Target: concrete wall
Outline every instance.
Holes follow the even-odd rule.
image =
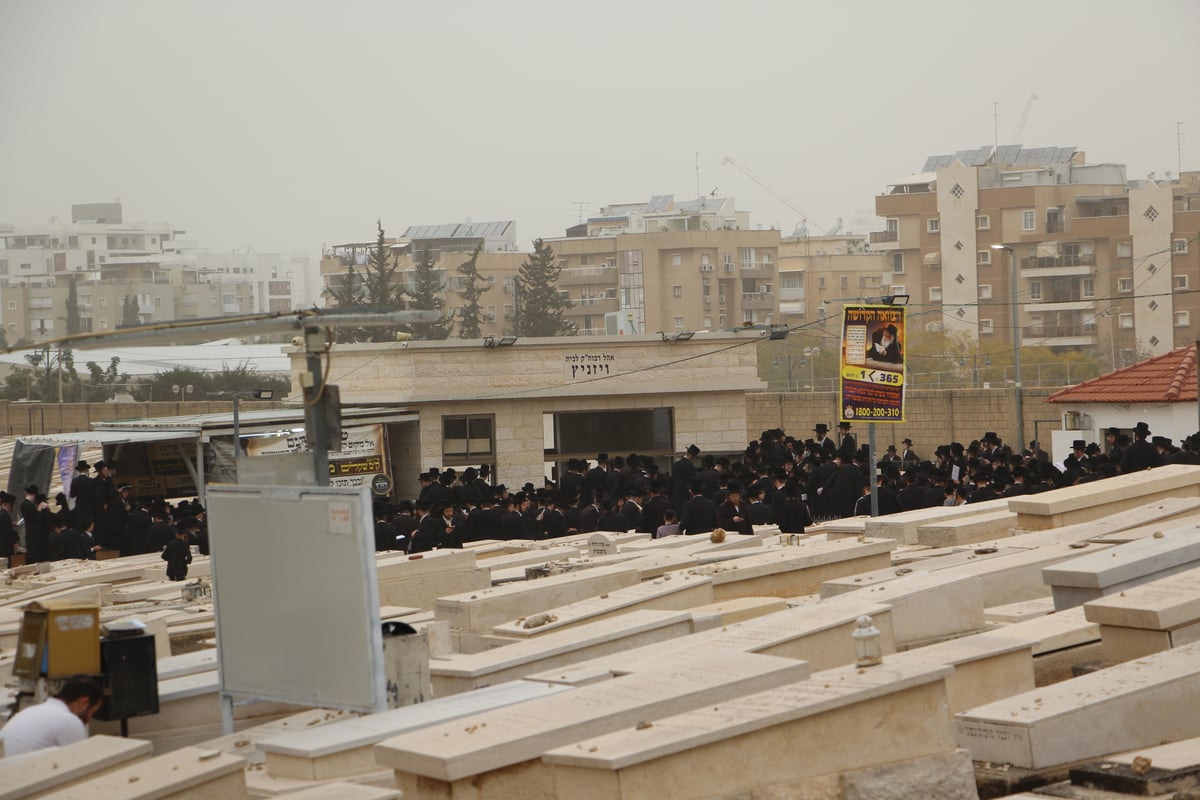
[[[93,422],[117,420],[213,413],[231,413],[231,401],[212,401],[136,403],[37,403],[0,401],[0,436],[14,436],[49,433],[85,431],[90,430]],[[243,401],[240,405],[242,410],[283,407],[280,403]]]
[[[948,389],[944,390],[915,390],[908,392],[905,423],[876,425],[876,442],[881,453],[890,444],[900,445],[901,439],[912,438],[916,452],[924,458],[931,458],[937,445],[954,441],[966,444],[990,431],[996,432],[1009,445],[1015,435],[1012,392],[1004,389]],[[837,394],[832,392],[764,393],[747,395],[747,441],[758,437],[762,430],[779,427],[797,438],[811,438],[814,425],[823,421],[833,429],[838,420]],[[1028,444],[1038,430],[1046,450],[1050,439],[1049,431],[1061,429],[1061,407],[1044,402],[1053,389],[1026,389],[1024,396],[1024,428]],[[867,425],[856,423],[854,429],[860,445],[867,444]]]

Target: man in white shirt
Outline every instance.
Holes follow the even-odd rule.
[[[99,708],[103,699],[102,691],[98,684],[86,677],[76,677],[68,680],[57,694],[44,702],[21,710],[0,731],[6,757],[57,746],[62,746],[87,739],[87,726],[92,716]]]

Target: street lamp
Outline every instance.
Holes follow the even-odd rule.
[[[1026,445],[1024,437],[1023,418],[1023,387],[1020,355],[1022,335],[1019,325],[1018,300],[1018,275],[1015,251],[1013,247],[1002,244],[992,244],[991,248],[997,250],[1007,250],[1009,254],[1010,268],[1010,295],[1013,342],[1014,375],[1016,430],[1018,453],[1022,452]]]
[[[792,392],[793,360],[793,356],[791,352],[785,353],[786,358],[787,392]],[[777,369],[782,367],[778,354],[773,358],[773,366]]]
[[[810,368],[810,392],[815,392],[815,360],[820,354],[820,348],[815,345],[810,347],[805,347],[803,351],[804,356],[808,359]]]

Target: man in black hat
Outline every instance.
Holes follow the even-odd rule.
[[[851,459],[845,459],[840,450],[835,456],[836,469],[818,491],[827,504],[825,509],[832,517],[841,518],[853,516],[855,503],[862,495],[863,488],[866,482],[861,469],[853,461],[853,453]]]
[[[688,497],[688,488],[695,475],[695,468],[694,463],[695,459],[700,453],[700,448],[692,442],[678,460],[672,463],[671,472],[671,503],[673,508],[681,509]]]
[[[741,486],[737,483],[728,483],[725,501],[717,507],[716,518],[716,526],[724,529],[729,533],[748,534],[752,533],[751,525],[741,498]]]
[[[95,513],[91,520],[95,523],[94,530],[97,542],[103,548],[116,550],[119,545],[119,510],[122,504],[110,465],[103,461],[98,461],[94,467],[97,474],[94,483]]]
[[[76,525],[79,525],[82,519],[94,517],[95,493],[94,480],[89,475],[90,466],[86,460],[79,460],[76,466],[76,474],[73,476],[69,491],[69,496],[73,502],[72,505],[73,519]]]
[[[1139,421],[1133,430],[1134,440],[1129,446],[1121,461],[1121,473],[1126,474],[1160,466],[1162,465],[1162,458],[1157,449],[1148,439],[1152,433],[1147,424]]]
[[[649,532],[653,536],[664,523],[664,516],[666,511],[672,508],[671,502],[662,492],[663,487],[660,480],[650,480],[647,485],[647,491],[648,495],[642,505],[642,518],[641,523],[637,530],[641,532]]]
[[[1088,468],[1090,465],[1087,453],[1087,441],[1080,439],[1072,441],[1072,453],[1076,460],[1077,465],[1081,468]]]
[[[689,488],[690,498],[684,505],[680,514],[680,534],[695,534],[711,532],[716,526],[716,503],[704,495],[702,486],[697,479]]]
[[[831,437],[828,436],[828,426],[824,423],[817,423],[814,428],[814,432],[816,436],[814,443],[816,449],[821,450],[836,451],[838,447]]]
[[[916,464],[921,460],[918,454],[912,449],[913,443],[911,439],[906,438],[901,441],[904,447],[900,454],[900,460],[906,467],[911,464]]]
[[[992,487],[992,473],[986,470],[978,470],[974,475],[975,489],[968,494],[966,501],[968,503],[977,503],[997,499],[998,495]]]
[[[602,497],[606,491],[609,477],[608,472],[608,465],[609,457],[607,453],[598,453],[596,466],[592,467],[586,474],[586,486],[592,493],[594,497],[598,499]]]
[[[1119,461],[1123,454],[1123,449],[1119,447],[1118,442],[1121,432],[1119,428],[1115,426],[1111,426],[1106,429],[1105,436],[1105,453],[1109,456],[1110,460]]]
[[[417,528],[410,541],[408,552],[412,554],[426,552],[441,547],[444,527],[440,514],[432,513],[433,509],[428,500],[421,500],[416,503]]]
[[[837,449],[842,454],[843,461],[848,462],[852,461],[858,449],[856,438],[851,432],[851,423],[847,421],[841,421],[838,425],[839,439]]]
[[[643,509],[641,504],[642,496],[637,490],[631,488],[625,492],[625,502],[621,505],[619,512],[624,522],[625,530],[639,530],[641,526]]]
[[[11,514],[15,497],[0,489],[0,557],[11,558],[14,553],[19,542],[19,538]]]
[[[44,526],[38,497],[41,490],[35,485],[31,484],[25,488],[25,498],[21,503],[19,509],[24,528],[26,553],[26,562],[31,564],[46,560],[48,555],[48,532]]]

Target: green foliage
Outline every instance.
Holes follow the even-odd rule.
[[[442,312],[445,307],[444,291],[447,283],[440,278],[441,270],[436,269],[431,251],[423,250],[417,253],[414,269],[414,280],[411,295],[411,307],[418,310],[429,310]],[[444,340],[449,338],[453,325],[453,320],[443,312],[437,322],[414,325],[414,338],[422,340]]]
[[[464,288],[459,292],[465,302],[462,308],[459,329],[459,337],[465,339],[482,339],[481,322],[482,315],[479,300],[482,294],[493,287],[481,281],[477,266],[477,260],[482,248],[478,245],[469,259],[458,267],[458,272],[464,276]]]
[[[514,311],[511,324],[514,335],[539,337],[569,335],[575,335],[575,325],[564,318],[564,313],[572,307],[572,302],[559,293],[557,286],[560,273],[553,249],[539,238],[534,241],[534,251],[521,265],[515,284]]]
[[[220,372],[209,372],[186,368],[177,368],[156,374],[150,378],[139,381],[132,392],[135,399],[139,401],[208,400],[210,395],[269,389],[275,391],[275,400],[284,397],[290,391],[290,383],[287,379],[262,373],[245,362],[235,367],[224,366]],[[189,394],[185,388],[190,385],[194,388]],[[183,390],[177,393],[172,389],[177,386]]]
[[[343,280],[331,284],[324,292],[333,305],[348,312],[396,311],[405,309],[405,288],[402,282],[397,262],[387,242],[381,220],[377,220],[377,239],[362,273],[357,272],[352,264],[348,264]],[[396,325],[384,328],[344,327],[335,329],[335,338],[337,342],[393,341],[400,328]]]
[[[70,275],[68,282],[68,292],[66,304],[66,334],[71,335],[76,334],[81,332],[80,310],[79,307],[77,289],[77,279],[75,275]]]
[[[141,324],[139,313],[139,304],[135,294],[132,292],[124,298],[123,304],[122,319],[119,327],[133,327]]]

